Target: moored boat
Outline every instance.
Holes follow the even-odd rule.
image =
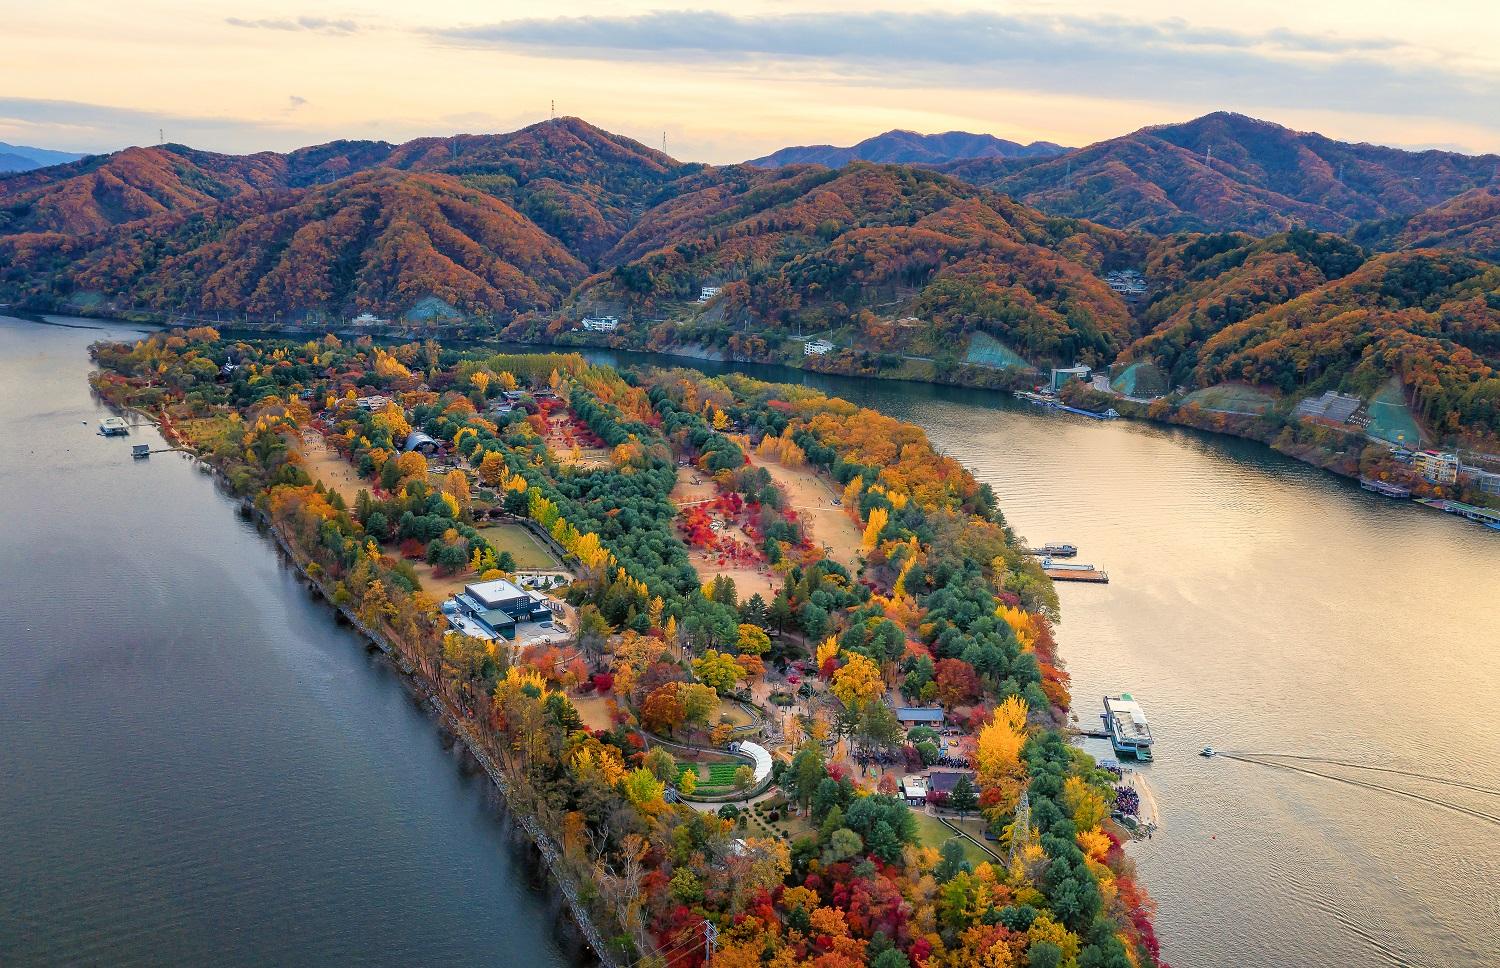
[[[101,420],[99,426],[99,432],[106,436],[120,436],[129,434],[129,427],[125,420],[115,415]]]
[[[1128,692],[1117,696],[1104,696],[1103,701],[1105,712],[1101,715],[1112,745],[1117,754],[1134,756],[1137,760],[1148,761],[1152,759],[1153,736],[1149,724],[1141,707]]]

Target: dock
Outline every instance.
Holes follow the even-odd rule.
[[[1404,499],[1411,497],[1411,490],[1405,487],[1374,479],[1362,475],[1359,479],[1360,486],[1365,490],[1392,498]]]
[[[1093,568],[1085,569],[1062,568],[1054,566],[1050,567],[1044,566],[1042,571],[1055,581],[1108,584],[1109,580],[1107,572]]]
[[[1500,532],[1500,511],[1470,505],[1450,499],[1418,498],[1416,502],[1440,511],[1462,517]]]

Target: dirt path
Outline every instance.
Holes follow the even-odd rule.
[[[808,468],[793,468],[752,455],[752,464],[765,468],[777,485],[786,493],[790,504],[804,524],[814,545],[827,544],[832,558],[852,569],[862,549],[862,532],[844,508],[833,505],[833,501],[841,496],[822,478]]]
[[[355,505],[359,490],[369,490],[371,486],[360,479],[354,467],[332,448],[327,443],[321,434],[312,430],[304,430],[302,437],[302,446],[299,451],[303,466],[309,475],[340,495],[351,508]]]

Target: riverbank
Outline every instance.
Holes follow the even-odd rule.
[[[256,333],[268,338],[314,336],[331,332],[341,336],[408,340],[431,339],[502,348],[524,345],[543,351],[596,350],[657,354],[683,360],[686,365],[707,362],[781,367],[835,377],[921,383],[966,389],[1007,391],[1030,388],[1038,378],[1036,372],[956,362],[946,367],[931,360],[902,359],[896,370],[881,366],[878,358],[870,356],[863,361],[851,354],[820,356],[766,354],[759,358],[692,345],[635,346],[615,336],[570,330],[553,339],[530,337],[520,341],[474,324],[446,326],[387,325],[367,327],[337,326],[325,328],[243,321],[224,323],[230,329]],[[1396,475],[1412,488],[1415,497],[1458,498],[1481,504],[1483,497],[1428,483],[1387,458],[1390,450],[1360,435],[1288,419],[1273,412],[1259,415],[1210,410],[1196,405],[1173,405],[1166,400],[1148,401],[1098,392],[1079,384],[1072,388],[1077,404],[1100,412],[1112,406],[1122,417],[1159,425],[1178,426],[1257,442],[1309,465],[1356,482],[1361,476]],[[166,318],[128,320],[166,325]],[[210,320],[193,320],[201,325],[219,325]]]

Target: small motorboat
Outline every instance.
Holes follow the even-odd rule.
[[[1200,756],[1207,758],[1211,758],[1217,755],[1217,751],[1211,746],[1205,746],[1200,751]]]

